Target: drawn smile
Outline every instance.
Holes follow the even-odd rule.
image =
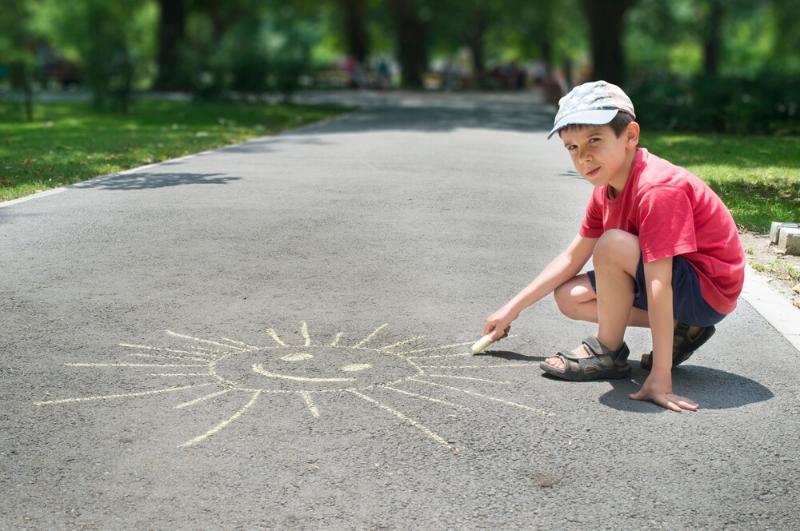
[[[263,376],[270,378],[282,379],[286,380],[304,382],[346,382],[355,380],[355,378],[324,378],[300,377],[276,373],[265,370],[262,365],[254,364],[252,368],[252,371]]]

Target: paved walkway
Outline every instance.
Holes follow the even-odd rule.
[[[589,325],[564,323],[550,299],[523,314],[508,338],[486,356],[470,357],[466,349],[480,334],[484,318],[527,282],[574,234],[589,190],[556,142],[545,141],[549,110],[526,98],[473,96],[422,98],[409,95],[401,104],[385,101],[324,124],[71,187],[64,192],[0,208],[0,341],[3,409],[0,418],[0,527],[7,528],[602,528],[797,528],[799,411],[797,351],[744,300],[703,351],[675,372],[675,389],[701,403],[700,413],[678,415],[625,398],[646,376],[637,366],[630,381],[572,384],[541,377],[537,362],[558,348],[572,346],[593,330]],[[646,331],[634,331],[626,338],[635,354],[650,349]]]

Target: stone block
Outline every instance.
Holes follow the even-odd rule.
[[[779,222],[773,221],[770,227],[770,240],[772,244],[778,244],[780,230],[785,227],[786,228],[797,228],[800,226],[796,223]]]
[[[800,256],[800,228],[796,228],[782,227],[779,232],[778,247],[778,251],[783,252],[787,254]]]

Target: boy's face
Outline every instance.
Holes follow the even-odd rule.
[[[589,181],[595,187],[610,185],[614,188],[621,189],[625,184],[636,147],[638,145],[639,129],[638,124],[631,122],[618,138],[612,128],[607,125],[580,127],[562,130],[559,134],[572,159],[575,169]]]

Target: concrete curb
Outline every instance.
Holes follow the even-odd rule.
[[[787,300],[769,286],[767,277],[759,274],[748,265],[746,270],[744,287],[741,296],[745,300],[775,328],[796,350],[800,353],[800,311]]]

